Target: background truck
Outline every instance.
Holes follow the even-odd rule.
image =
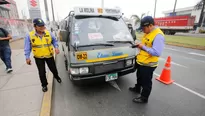
[[[155,25],[159,27],[165,34],[169,35],[173,35],[177,32],[189,32],[189,31],[194,29],[194,26],[195,16],[168,16],[170,17],[166,17],[154,18],[155,22]]]

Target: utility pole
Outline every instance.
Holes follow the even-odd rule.
[[[53,0],[51,0],[52,13],[53,17],[53,21],[55,21],[54,11],[53,4]]]
[[[201,28],[202,28],[204,23],[205,17],[205,11],[203,14],[202,24],[201,22]]]
[[[49,15],[47,3],[47,0],[44,0],[45,9],[46,17],[46,18],[49,23]]]
[[[155,4],[154,11],[154,17],[155,19],[156,9],[157,0],[155,0]]]
[[[104,0],[101,0],[101,7],[104,8]]]
[[[173,11],[173,16],[175,14],[176,4],[177,4],[177,0],[175,0],[175,3]]]

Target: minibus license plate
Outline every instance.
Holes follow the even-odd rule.
[[[106,81],[110,81],[118,79],[118,74],[116,73],[112,73],[114,74],[110,74],[106,75],[105,79]]]
[[[77,60],[87,60],[87,53],[85,52],[81,52],[83,53],[77,53]]]

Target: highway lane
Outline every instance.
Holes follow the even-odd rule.
[[[115,88],[108,83],[103,82],[85,86],[79,86],[72,84],[69,80],[68,75],[65,69],[64,60],[63,53],[57,56],[57,66],[61,77],[63,81],[61,85],[55,82],[54,83],[52,107],[52,115],[55,116],[107,116],[111,115],[114,116],[175,116],[173,115],[180,116],[205,116],[205,100],[186,90],[174,84],[168,86],[161,83],[153,79],[153,90],[149,100],[149,103],[145,105],[132,103],[132,99],[137,95],[128,91],[129,87],[134,85],[136,78],[135,73],[131,74],[125,76],[120,78],[116,82],[119,87],[121,91]],[[201,94],[205,95],[203,90],[204,84],[203,85],[204,79],[200,76],[204,74],[199,72],[196,77],[197,71],[194,67],[201,66],[202,70],[204,70],[203,65],[202,67],[199,61],[195,61],[194,65],[189,63],[186,59],[182,58],[187,56],[181,55],[184,57],[178,56],[178,52],[165,49],[162,58],[166,60],[167,56],[171,54],[173,61],[189,68],[185,68],[175,64],[172,65],[172,76],[176,82],[194,90],[201,93]],[[160,64],[155,72],[160,74],[163,68],[164,62],[163,60],[160,60]],[[190,56],[190,57],[199,60],[203,60],[195,56]],[[196,52],[203,53],[203,51],[195,51],[195,50],[191,52]],[[179,50],[183,50],[185,51],[188,50],[183,48]],[[195,80],[191,75],[195,75]]]
[[[169,56],[171,56],[173,62],[172,65],[171,69],[172,73],[172,78],[177,82],[196,91],[197,91],[202,94],[205,95],[205,89],[204,85],[205,81],[205,57],[203,56],[202,55],[205,55],[205,51],[199,50],[188,49],[186,48],[175,47],[173,48],[176,50],[171,50],[169,49],[174,47],[171,46],[167,46],[163,53],[162,57],[160,61],[160,65],[156,71],[155,72],[159,74],[160,74],[166,59]],[[201,56],[197,55],[189,54],[191,53],[200,53],[201,55]],[[176,51],[177,50],[179,51]]]
[[[205,57],[205,51],[203,50],[199,50],[187,48],[172,46],[166,45],[165,49],[168,53],[168,51],[175,53],[179,53],[177,55],[181,54],[181,56],[188,57],[192,57],[190,58],[197,59],[203,61],[205,61],[204,59]]]

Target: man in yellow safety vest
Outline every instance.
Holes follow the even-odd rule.
[[[54,57],[54,49],[55,47],[55,53],[59,55],[58,42],[54,35],[50,32],[46,30],[44,21],[42,19],[38,18],[37,18],[33,20],[33,22],[35,30],[31,31],[26,37],[25,39],[24,52],[25,50],[26,63],[29,65],[31,65],[30,54],[32,50],[34,57],[36,65],[37,65],[38,71],[42,86],[42,91],[45,92],[48,90],[47,86],[48,84],[46,76],[45,61],[53,74],[55,79],[60,83],[61,83],[61,79],[58,75],[58,73],[55,62]],[[53,47],[54,45],[54,48]]]
[[[148,101],[148,99],[152,89],[152,81],[153,73],[156,68],[158,65],[158,61],[161,54],[164,48],[164,42],[165,40],[163,32],[158,28],[154,26],[154,19],[150,16],[145,16],[141,21],[141,26],[140,26],[144,33],[145,33],[142,39],[141,43],[137,43],[138,47],[140,50],[140,51],[136,58],[137,78],[137,83],[134,87],[130,87],[129,89],[130,91],[138,93],[139,95],[138,97],[133,99],[133,102],[138,103],[147,103]]]

